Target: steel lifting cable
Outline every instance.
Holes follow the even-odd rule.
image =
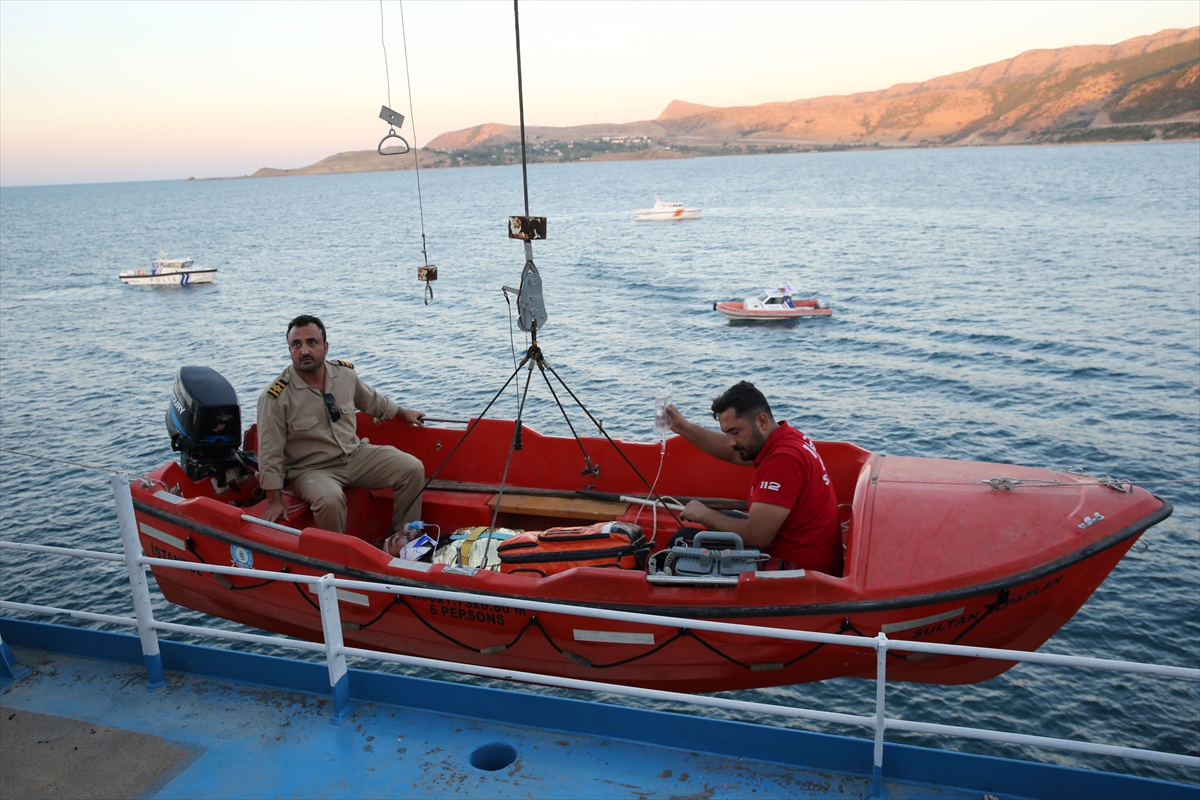
[[[620,447],[609,435],[604,429],[602,423],[596,419],[566,383],[553,367],[542,359],[542,361],[588,418],[593,422],[598,430],[628,465],[647,488],[651,491],[650,495],[652,499],[662,501],[661,497],[654,492],[651,484],[641,473]],[[682,521],[669,506],[663,502],[663,506],[677,523],[683,525]]]
[[[522,173],[524,208],[525,217],[529,218],[529,199],[527,169],[525,121],[523,98],[523,82],[519,22],[519,11],[518,0],[514,0],[514,20],[518,85],[519,119],[522,154]],[[512,338],[511,302],[506,291],[501,290],[509,306],[510,320],[510,345]],[[532,262],[532,252],[530,243],[526,240],[526,262]],[[533,338],[536,345],[536,320],[533,326]]]
[[[517,448],[517,444],[521,436],[522,417],[525,404],[528,396],[532,375],[533,363],[528,366],[526,383],[520,400],[520,404],[514,426],[514,433],[501,479],[495,505],[491,526],[492,530],[496,530],[496,525],[501,508],[504,490],[513,455]]]
[[[419,171],[419,156],[417,147],[410,147],[414,157],[414,169],[416,178],[424,267],[418,270],[418,278],[425,283],[424,305],[429,305],[433,300],[432,281],[437,279],[437,268],[429,262],[423,210],[423,199]],[[409,121],[413,131],[413,142],[417,143],[417,134],[415,128],[414,106],[411,85],[411,75],[407,52],[406,29],[402,2],[399,2],[406,79],[410,108]],[[391,107],[390,84],[390,70],[387,60],[383,0],[380,0],[381,34],[381,43],[384,57],[388,94],[388,107]]]
[[[415,496],[404,509],[405,514],[417,500],[429,487],[444,467],[483,419],[492,406],[518,374],[526,361],[522,361],[488,403],[478,417],[474,419],[454,446],[425,482],[420,493]]]
[[[543,378],[580,449],[585,461],[585,469],[583,474],[592,474],[598,476],[599,471],[599,467],[593,464],[585,448],[557,394],[546,373],[546,366],[544,361],[539,361],[538,366]]]
[[[529,217],[529,199],[527,169],[525,116],[524,114],[522,68],[520,40],[518,0],[513,0],[516,49],[518,85],[519,113],[522,156],[522,174],[524,194],[524,204],[525,216]]]
[[[418,194],[420,223],[422,240],[422,250],[427,278],[425,282],[425,305],[429,305],[433,301],[432,278],[427,277],[431,266],[429,262],[423,212],[423,202],[419,171],[419,165],[418,148],[414,146],[413,150],[415,175]],[[407,51],[406,32],[402,0],[399,4],[401,21],[406,78],[410,107],[409,121],[412,128],[414,145],[418,142],[417,133],[415,129],[415,119],[413,97],[411,86],[411,76]],[[432,276],[436,278],[436,270]],[[381,15],[382,13],[382,0],[381,1]]]

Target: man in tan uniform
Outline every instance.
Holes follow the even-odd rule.
[[[305,314],[290,321],[286,334],[292,363],[259,398],[257,408],[259,477],[269,503],[261,517],[271,521],[286,517],[281,491],[288,480],[292,490],[311,506],[317,527],[344,533],[347,513],[344,487],[379,488],[390,486],[394,489],[392,533],[403,533],[405,524],[420,518],[421,504],[419,496],[425,476],[422,461],[391,446],[376,446],[360,440],[356,433],[355,407],[375,417],[377,422],[398,416],[411,425],[423,425],[424,414],[403,408],[365,384],[349,362],[325,359],[329,348],[322,320]]]

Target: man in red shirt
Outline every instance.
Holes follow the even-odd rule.
[[[754,463],[755,471],[749,497],[750,505],[748,518],[732,518],[693,499],[682,512],[682,518],[710,529],[737,533],[747,546],[759,548],[772,557],[765,569],[808,569],[841,576],[842,562],[837,500],[823,461],[809,438],[783,421],[776,422],[765,397],[751,382],[741,381],[713,401],[712,412],[720,427],[720,433],[689,422],[673,405],[667,408],[672,430],[712,456],[736,464]]]

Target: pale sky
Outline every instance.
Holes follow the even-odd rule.
[[[265,166],[296,169],[341,151],[373,149],[388,127],[376,115],[388,98],[378,2],[23,2],[0,0],[0,183],[5,186],[237,176]],[[1026,50],[1116,42],[1162,30],[1200,25],[1200,2],[1193,0],[970,2],[769,2],[526,0],[521,3],[521,36],[527,125],[568,125],[653,119],[674,99],[716,106],[748,105],[874,90],[928,79],[1012,57]],[[499,0],[406,0],[403,4],[414,111],[400,133],[423,144],[441,133],[487,122],[518,123],[512,3]],[[385,0],[383,7],[392,107],[410,117],[399,0]]]

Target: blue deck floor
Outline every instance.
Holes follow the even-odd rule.
[[[399,676],[355,672],[355,713],[346,723],[332,724],[329,697],[296,689],[267,686],[264,676],[295,685],[297,673],[319,682],[323,666],[163,642],[168,685],[150,692],[141,665],[21,647],[26,632],[4,619],[4,642],[12,644],[18,666],[32,672],[6,684],[0,697],[5,716],[27,712],[137,733],[175,753],[158,776],[139,796],[168,798],[274,797],[333,798],[398,797],[747,798],[861,798],[870,795],[870,742],[629,709]],[[1040,792],[1012,792],[1013,788],[1061,785],[1100,774],[1033,765],[1034,773],[1021,778],[1018,763],[936,752],[890,746],[891,765],[904,776],[890,776],[885,783],[889,798],[961,798],[1043,796]],[[1137,787],[1157,790],[1160,796],[1189,796],[1185,788],[1108,776],[1117,781],[1093,796],[1127,797]],[[86,632],[105,641],[97,650],[136,648],[136,638]],[[241,681],[214,677],[210,654],[219,665],[238,664]],[[765,761],[737,754],[746,747],[766,752]],[[137,743],[120,758],[139,759]],[[516,758],[500,769],[488,769],[505,760],[506,751]],[[454,713],[438,713],[429,707],[452,706]]]
[[[565,797],[864,797],[870,780],[614,741],[370,704],[358,704],[354,717],[339,726],[329,723],[330,701],[307,695],[169,673],[167,686],[151,693],[144,688],[144,672],[139,668],[17,649],[17,660],[35,673],[9,688],[0,701],[4,708],[41,713],[150,735],[192,754],[151,790],[150,797],[176,798]],[[471,753],[491,745],[509,745],[518,756],[511,765],[494,772],[471,766]],[[939,798],[978,798],[979,794],[944,792]],[[896,791],[892,797],[916,796]]]

